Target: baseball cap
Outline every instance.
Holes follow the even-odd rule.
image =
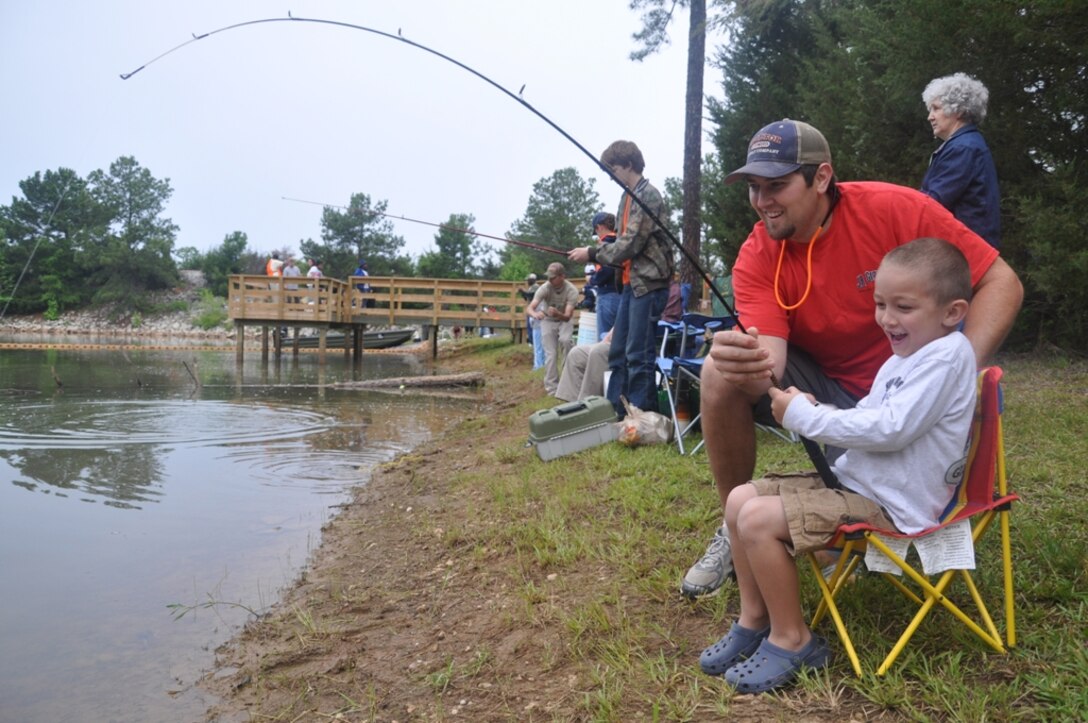
[[[597,213],[593,216],[592,223],[592,227],[595,229],[599,225],[604,223],[608,215],[607,213],[602,211]]]
[[[725,184],[731,184],[749,175],[771,178],[777,178],[798,170],[802,165],[828,163],[832,162],[830,148],[823,134],[814,127],[801,121],[784,119],[761,128],[753,137],[749,144],[746,164],[730,173],[725,179]]]
[[[557,277],[561,275],[565,276],[565,268],[560,262],[554,262],[547,267],[546,275],[549,279]]]

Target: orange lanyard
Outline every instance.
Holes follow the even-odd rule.
[[[779,288],[779,282],[787,241],[783,240],[780,247],[780,252],[775,272],[774,285],[775,298],[779,306],[785,311],[791,311],[800,307],[807,299],[811,291],[812,275],[812,256],[814,244],[824,228],[820,225],[808,243],[806,270],[807,268],[805,289],[799,301],[792,305],[788,305],[783,301]]]
[[[784,311],[793,311],[800,307],[807,299],[811,291],[812,279],[812,256],[815,243],[822,233],[838,200],[837,193],[825,216],[809,241],[806,260],[806,282],[805,289],[800,299],[794,305],[788,305],[783,301],[779,287],[780,274],[783,263],[787,241],[783,240],[780,248],[780,252],[776,267],[774,281],[774,292],[777,303]]]

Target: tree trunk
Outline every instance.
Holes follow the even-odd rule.
[[[700,259],[701,231],[701,147],[706,28],[706,0],[690,0],[690,26],[688,50],[682,191],[682,244],[692,259]],[[683,258],[680,265],[681,283],[690,283],[694,293],[701,289],[701,276],[691,262]]]

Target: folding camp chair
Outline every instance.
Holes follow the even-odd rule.
[[[901,572],[922,589],[919,594],[890,572],[879,573],[920,608],[877,670],[877,675],[884,675],[895,661],[932,608],[938,603],[947,609],[981,640],[1000,653],[1016,645],[1009,512],[1018,495],[1008,493],[1001,422],[1002,403],[1000,381],[1003,372],[996,366],[981,371],[978,378],[979,389],[966,468],[956,493],[937,526],[914,535],[907,535],[862,524],[842,525],[829,545],[842,551],[834,571],[826,582],[813,552],[807,556],[816,575],[822,598],[812,621],[813,627],[829,613],[857,676],[862,676],[861,665],[836,603],[836,598],[845,590],[856,586],[844,585],[860,561],[859,548],[867,544],[877,549],[890,561],[889,568]],[[905,560],[907,541],[920,549],[928,537],[941,534],[957,524],[970,525],[970,542],[975,545],[997,516],[1000,525],[1006,636],[1003,640],[968,569],[948,569],[943,571],[935,584]],[[947,589],[957,572],[962,579],[982,621],[981,626],[947,597]]]
[[[667,394],[674,430],[674,436],[681,454],[686,454],[683,439],[699,423],[701,414],[697,409],[694,416],[684,420],[678,418],[677,409],[687,390],[687,396],[691,396],[690,391],[699,389],[702,367],[706,356],[700,353],[707,333],[732,328],[736,322],[732,316],[716,317],[693,313],[683,315],[681,322],[675,323],[660,321],[658,326],[670,328],[662,342],[657,362],[662,388]],[[790,443],[795,443],[800,440],[795,433],[776,427],[756,423],[756,427],[769,432]],[[678,330],[681,338],[675,356],[669,356],[664,345],[675,337]],[[693,456],[704,446],[701,439],[690,452]]]
[[[673,439],[677,442],[679,449],[683,454],[683,432],[677,414],[676,377],[675,356],[681,348],[683,341],[683,325],[679,322],[674,322],[659,320],[658,325],[658,333],[660,340],[656,364],[659,390],[665,393],[669,408],[669,414],[673,424]]]
[[[706,333],[732,327],[735,322],[731,317],[713,317],[689,312],[677,323],[659,322],[659,326],[668,325],[673,339],[679,333],[679,343],[674,353],[669,354],[663,341],[658,358],[658,369],[662,376],[662,387],[666,393],[674,428],[674,438],[681,454],[685,454],[684,439],[699,421],[700,414],[696,409],[689,419],[681,420],[676,413],[683,399],[690,395],[690,390],[698,388],[702,365],[704,357],[698,355],[704,342]]]

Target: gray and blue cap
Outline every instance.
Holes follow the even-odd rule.
[[[767,178],[776,178],[795,172],[803,165],[817,165],[831,162],[830,148],[823,134],[814,127],[804,122],[784,119],[764,127],[753,136],[749,144],[746,164],[730,173],[724,181],[727,186],[748,176],[757,176]]]

